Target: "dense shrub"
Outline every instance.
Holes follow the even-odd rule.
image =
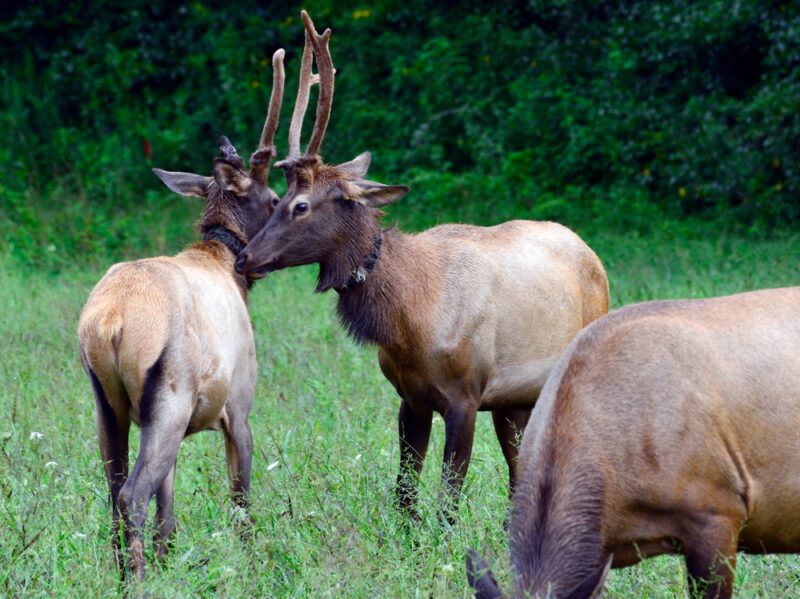
[[[374,152],[373,176],[415,188],[392,212],[405,225],[416,228],[446,219],[491,222],[513,216],[555,218],[579,225],[647,227],[651,218],[695,216],[757,233],[800,221],[800,7],[794,2],[655,0],[651,2],[541,0],[468,3],[395,0],[374,6],[315,0],[304,3],[318,25],[334,29],[331,46],[338,72],[334,111],[323,153],[331,161],[343,161],[368,148]],[[114,256],[174,247],[192,237],[185,225],[167,227],[164,214],[188,217],[197,206],[185,202],[167,205],[149,166],[208,173],[218,134],[227,133],[245,156],[255,143],[268,99],[272,50],[287,48],[287,90],[283,120],[288,123],[302,41],[299,5],[247,2],[59,2],[42,0],[0,9],[2,96],[0,123],[7,141],[0,150],[0,196],[8,225],[0,225],[1,243],[27,262]]]

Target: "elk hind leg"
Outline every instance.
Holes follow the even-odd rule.
[[[165,351],[147,372],[139,405],[141,428],[141,440],[139,454],[128,478],[120,491],[119,499],[120,507],[125,526],[125,539],[129,570],[133,576],[143,580],[145,567],[143,529],[151,497],[162,487],[167,491],[161,499],[167,500],[172,490],[172,475],[181,442],[185,435],[191,415],[194,392],[185,381],[172,377],[168,386],[163,383]]]
[[[173,465],[159,487],[156,492],[156,503],[157,507],[155,517],[156,519],[154,537],[153,539],[156,558],[163,563],[170,548],[172,539],[176,526],[176,521],[174,515],[174,491],[175,469],[176,463],[173,461]]]
[[[121,384],[115,380],[107,383],[108,394],[84,356],[84,364],[92,385],[95,402],[95,422],[101,459],[109,489],[112,514],[111,541],[121,577],[125,575],[124,559],[120,539],[120,523],[119,493],[128,476],[128,440],[130,421],[127,412],[128,398]],[[126,405],[125,413],[117,414],[109,401],[109,395],[115,405]]]

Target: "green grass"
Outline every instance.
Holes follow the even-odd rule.
[[[176,514],[179,522],[175,545],[163,572],[150,565],[146,587],[157,597],[469,597],[463,565],[465,550],[473,546],[487,557],[505,590],[512,589],[503,519],[507,512],[506,469],[487,414],[481,415],[458,523],[452,528],[440,525],[436,515],[444,423],[437,417],[421,486],[421,525],[407,534],[393,506],[393,486],[398,460],[395,418],[399,400],[378,369],[375,348],[357,346],[346,337],[335,319],[335,294],[313,295],[314,267],[276,273],[257,284],[249,300],[256,333],[260,374],[251,421],[256,444],[252,481],[252,512],[258,523],[254,539],[242,542],[234,532],[235,511],[228,499],[223,440],[220,433],[200,433],[183,442],[176,478]],[[110,548],[110,514],[94,429],[91,392],[77,357],[75,331],[80,307],[104,269],[71,269],[56,275],[22,271],[0,256],[0,594],[12,597],[101,597],[117,595],[120,587]],[[613,307],[656,298],[709,296],[796,283],[800,236],[788,233],[758,242],[688,227],[666,226],[649,235],[582,232],[608,268]],[[685,597],[686,579],[681,559],[662,556],[610,574],[606,597]],[[738,597],[776,597],[800,595],[800,558],[789,556],[741,556],[735,579]]]

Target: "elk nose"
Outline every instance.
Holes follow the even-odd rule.
[[[243,251],[243,252],[239,254],[235,262],[234,267],[237,273],[243,274],[246,265],[248,261],[249,257],[248,253]]]

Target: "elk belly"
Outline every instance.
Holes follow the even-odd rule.
[[[215,378],[207,383],[196,396],[194,409],[189,424],[190,431],[211,430],[220,430],[222,413],[227,397],[227,391],[229,388],[229,383],[220,378]]]
[[[481,397],[481,407],[485,409],[504,407],[530,407],[533,398],[538,396],[558,356],[530,360],[523,364],[501,365],[494,368]],[[498,401],[502,401],[502,405],[497,405]]]

